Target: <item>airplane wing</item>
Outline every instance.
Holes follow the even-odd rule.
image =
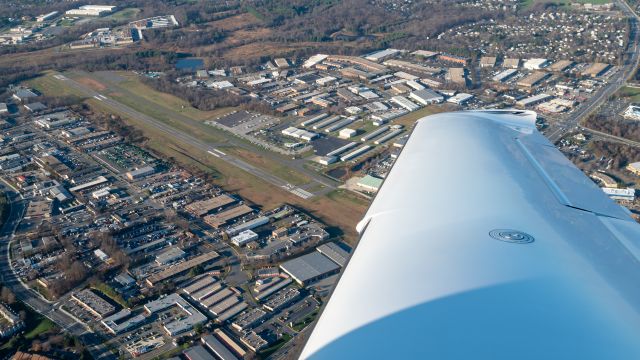
[[[420,120],[364,218],[357,226],[361,239],[301,354],[306,359],[640,359],[640,225],[631,218],[628,211],[611,200],[535,129],[535,113],[530,111],[492,111],[486,110],[437,114]]]

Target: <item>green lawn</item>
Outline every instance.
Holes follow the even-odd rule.
[[[632,102],[640,102],[640,88],[625,86],[618,91],[617,95],[621,97],[627,98]]]
[[[104,18],[106,19],[121,20],[135,20],[135,19],[140,12],[141,10],[138,8],[126,8],[106,17]]]
[[[27,333],[25,334],[25,338],[30,340],[35,338],[42,334],[47,332],[53,330],[56,326],[52,321],[46,318],[42,318],[40,322],[39,322],[37,326]]]

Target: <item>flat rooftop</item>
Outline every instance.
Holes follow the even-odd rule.
[[[313,252],[288,261],[282,264],[281,268],[295,279],[300,282],[304,283],[311,280],[329,273],[336,271],[341,267],[319,252]]]

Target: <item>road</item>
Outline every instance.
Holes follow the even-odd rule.
[[[576,109],[565,119],[552,124],[545,132],[550,141],[555,143],[561,139],[566,133],[575,129],[582,120],[588,116],[607,100],[622,87],[626,84],[626,81],[634,75],[640,61],[638,22],[640,21],[640,17],[628,4],[625,0],[618,0],[616,3],[621,10],[630,18],[630,25],[629,44],[624,57],[624,63],[621,69],[611,77],[605,86],[598,90],[599,91]]]
[[[339,183],[304,168],[301,162],[271,157],[286,166],[312,179],[312,184],[321,185],[322,189],[311,192],[294,185],[264,170],[226,153],[217,148],[218,144],[208,143],[199,139],[188,133],[175,128],[104,95],[72,79],[61,74],[54,74],[54,78],[62,82],[67,86],[100,102],[117,112],[144,123],[169,136],[197,147],[208,154],[226,162],[274,185],[304,199],[308,199],[316,195],[321,195],[336,188]],[[230,135],[228,142],[234,146],[246,147],[235,142]],[[182,115],[176,115],[180,120],[191,121]]]
[[[0,278],[3,286],[8,287],[15,295],[17,299],[21,301],[35,311],[51,320],[66,332],[76,336],[87,348],[95,360],[112,360],[116,357],[102,344],[102,340],[86,326],[60,310],[60,303],[53,303],[45,299],[39,294],[25,285],[15,273],[10,258],[10,248],[13,242],[15,233],[25,213],[28,203],[19,193],[10,188],[3,180],[0,184],[0,190],[5,191],[8,197],[10,205],[10,211],[7,220],[0,230]]]

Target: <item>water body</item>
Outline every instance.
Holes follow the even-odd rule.
[[[189,70],[193,71],[200,70],[204,68],[204,63],[203,59],[199,58],[183,58],[185,59],[181,59],[177,60],[175,67],[179,70]]]

